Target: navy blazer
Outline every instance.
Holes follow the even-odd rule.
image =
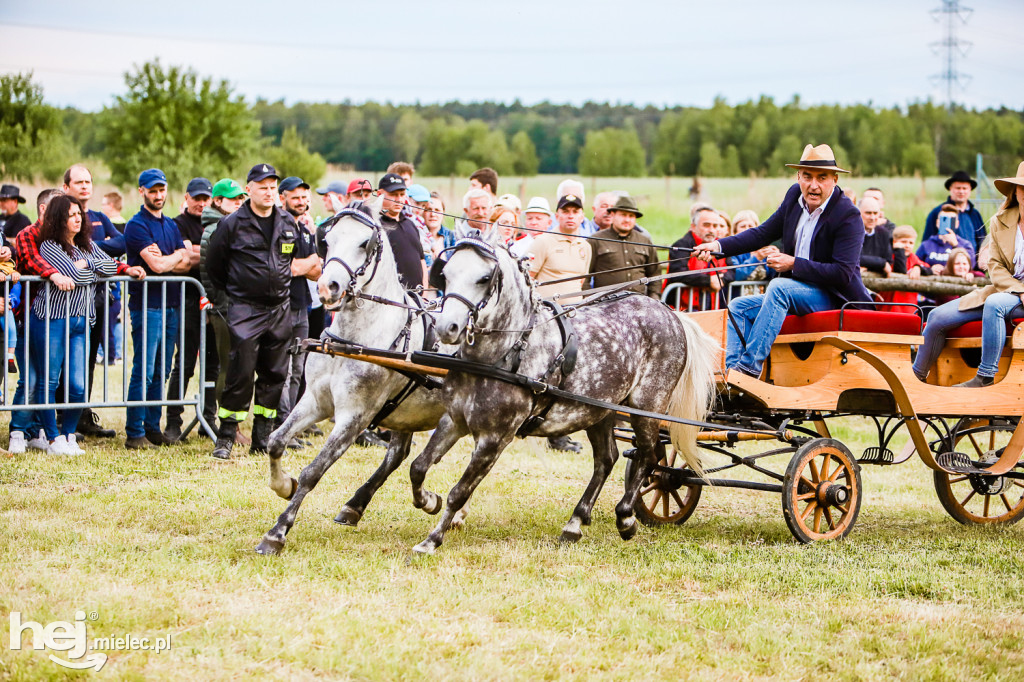
[[[797,258],[792,270],[781,275],[823,288],[843,301],[869,302],[874,299],[861,280],[860,263],[865,233],[860,211],[836,185],[824,211],[817,222],[810,246],[810,259]],[[796,229],[803,210],[798,200],[801,195],[799,185],[794,183],[777,210],[759,226],[719,240],[721,250],[727,257],[751,252],[781,239],[783,254],[795,255]]]

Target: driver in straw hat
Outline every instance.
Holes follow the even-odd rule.
[[[761,225],[732,236],[699,245],[694,248],[695,256],[709,261],[717,251],[729,256],[748,253],[781,240],[782,250],[767,257],[767,264],[778,273],[763,294],[738,297],[731,300],[726,353],[726,367],[756,378],[760,376],[764,362],[787,314],[805,315],[813,312],[837,308],[849,301],[864,302],[873,300],[861,281],[860,260],[864,238],[864,228],[859,210],[843,193],[838,184],[838,174],[848,172],[838,166],[832,148],[824,144],[806,146],[799,162],[786,165],[797,170],[796,183],[789,189],[777,210]]]

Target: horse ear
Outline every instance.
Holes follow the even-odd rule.
[[[374,220],[379,222],[381,216],[383,204],[383,194],[378,193],[373,200],[365,203],[366,208],[369,210],[371,216]]]
[[[483,238],[484,241],[494,247],[498,247],[502,244],[501,231],[496,224],[492,224],[489,229],[485,234]]]

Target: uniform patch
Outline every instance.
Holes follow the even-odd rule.
[[[283,243],[281,246],[281,253],[285,254],[289,254],[293,252],[295,244],[291,243]]]

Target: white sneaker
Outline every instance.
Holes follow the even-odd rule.
[[[53,442],[49,444],[48,453],[52,455],[73,455],[75,453],[70,447],[66,437],[63,435],[59,435]]]
[[[12,431],[10,435],[8,451],[13,454],[22,454],[26,452],[27,445],[24,437],[24,433],[20,431]]]
[[[49,451],[49,443],[46,437],[44,430],[40,429],[37,437],[27,441],[28,448],[38,450],[45,451]]]
[[[69,434],[66,438],[69,450],[71,451],[70,454],[77,455],[82,455],[86,452],[78,445],[77,441],[76,434]]]

